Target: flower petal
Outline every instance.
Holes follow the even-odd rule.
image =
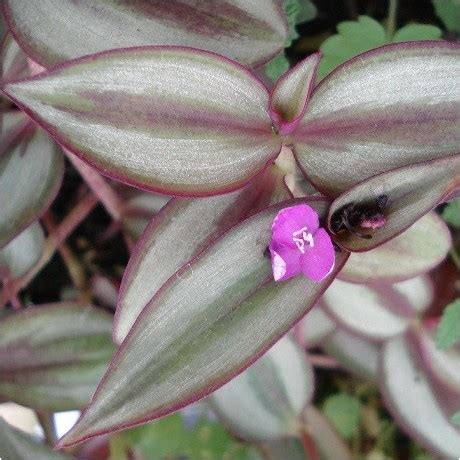
[[[275,218],[272,225],[272,241],[279,244],[292,248],[296,248],[297,247],[293,240],[293,233],[305,227],[306,227],[308,232],[314,234],[319,227],[319,223],[318,214],[309,206],[304,204],[286,208],[280,211]]]
[[[283,281],[293,277],[301,273],[300,258],[301,253],[296,249],[274,243],[271,243],[269,247],[271,255],[273,275],[275,281]]]
[[[314,247],[310,248],[306,253],[301,255],[300,260],[300,265],[305,276],[313,281],[318,282],[322,280],[332,272],[334,266],[335,256],[335,251],[329,234],[321,227],[314,235]]]

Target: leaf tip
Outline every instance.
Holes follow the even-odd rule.
[[[90,425],[86,424],[85,417],[84,412],[83,412],[73,427],[62,437],[58,441],[54,446],[54,450],[58,451],[64,449],[74,446],[92,437],[97,435],[90,432]]]

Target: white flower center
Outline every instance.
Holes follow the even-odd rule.
[[[292,233],[292,240],[296,245],[300,252],[303,254],[305,253],[305,243],[308,243],[309,247],[314,247],[314,243],[313,236],[310,232],[309,233],[307,227],[304,227]]]

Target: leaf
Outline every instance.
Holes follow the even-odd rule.
[[[266,457],[261,456],[256,458],[256,460],[265,460],[265,458],[269,458],[271,460],[305,460],[305,452],[302,446],[298,440],[294,438],[288,438],[286,439],[280,440],[264,443],[260,445],[261,449],[264,453]]]
[[[341,195],[332,203],[329,213],[329,224],[336,212],[342,210],[346,205],[355,203],[357,206],[370,205],[374,210],[377,197],[386,196],[388,203],[383,212],[385,222],[382,227],[370,231],[362,230],[369,238],[364,238],[348,231],[344,231],[336,235],[335,241],[340,245],[350,251],[361,252],[371,250],[385,243],[403,232],[440,203],[448,199],[455,191],[460,189],[460,154],[444,158],[416,164],[400,168],[377,175],[353,187]],[[440,225],[438,239],[445,242],[448,237],[445,226]]]
[[[408,24],[397,31],[394,36],[392,41],[395,43],[400,42],[406,41],[427,40],[436,40],[442,38],[442,31],[437,27],[432,25],[426,24]]]
[[[430,305],[432,298],[432,291],[431,286],[425,278],[420,277],[391,285],[382,283],[366,285],[362,284],[352,284],[336,279],[326,291],[321,300],[322,304],[327,312],[342,326],[361,336],[377,341],[383,341],[404,331],[419,311],[423,311]]]
[[[460,434],[443,412],[418,361],[417,354],[412,352],[408,347],[408,343],[402,335],[394,338],[386,343],[383,350],[383,356],[381,362],[381,372],[380,385],[387,407],[400,426],[414,439],[434,454],[444,458],[457,458],[460,451]]]
[[[449,203],[445,207],[442,212],[442,218],[449,224],[455,228],[460,229],[460,198]]]
[[[142,234],[154,215],[158,213],[162,207],[166,205],[170,198],[166,196],[144,192],[141,192],[125,201],[123,209],[122,225],[125,232],[136,241],[140,238]]]
[[[296,129],[300,120],[304,115],[307,107],[307,103],[314,85],[317,67],[320,57],[320,53],[316,53],[309,56],[283,75],[276,83],[271,93],[270,98],[269,110],[271,117],[280,133],[281,134],[290,134]]]
[[[306,428],[307,430],[313,438],[325,459],[330,460],[336,459],[345,460],[352,460],[352,455],[347,445],[339,435],[332,424],[328,420],[319,410],[312,406],[308,406],[304,411],[304,415],[307,424]],[[287,457],[282,460],[287,460]]]
[[[285,54],[283,53],[275,57],[264,66],[264,71],[267,76],[274,82],[278,80],[285,72],[289,70],[290,64]]]
[[[0,397],[37,409],[56,411],[78,409],[87,404],[97,384],[106,368],[113,351],[110,335],[111,329],[111,316],[93,308],[67,303],[59,303],[28,308],[0,320]]]
[[[338,393],[327,398],[323,406],[323,411],[341,435],[347,439],[352,437],[358,429],[361,417],[361,403],[356,397],[343,393]]]
[[[297,39],[299,35],[296,30],[295,26],[300,23],[306,22],[312,20],[317,15],[317,10],[314,4],[309,0],[283,0],[283,9],[286,15],[287,19],[289,32],[287,41],[284,47],[289,47],[293,40]]]
[[[111,0],[97,4],[67,0],[48,0],[40,2],[30,2],[26,0],[5,0],[4,12],[10,28],[21,46],[29,56],[42,65],[47,67],[86,55],[117,48],[148,45],[166,45],[187,46],[215,52],[255,67],[267,61],[281,50],[287,36],[287,23],[278,1],[255,0],[243,5],[237,0],[210,0],[204,4],[189,0],[171,3],[160,0],[122,2]]]
[[[267,113],[268,95],[267,88],[244,68],[219,56],[202,51],[170,47],[146,47],[126,50],[114,50],[70,61],[59,67],[31,78],[4,86],[3,91],[65,147],[109,176],[144,189],[173,195],[202,196],[224,193],[241,187],[264,168],[280,152],[281,142],[272,132],[271,121]]]
[[[70,457],[54,451],[49,447],[38,442],[30,436],[23,432],[14,428],[6,422],[0,416],[0,457],[4,460],[70,460]]]
[[[444,350],[452,346],[456,343],[460,341],[460,300],[459,298],[445,307],[442,317],[436,332],[436,345],[439,349]]]
[[[393,282],[402,281],[428,272],[441,263],[447,255],[451,247],[451,236],[449,230],[435,212],[430,212],[418,220],[400,235],[367,252],[352,253],[338,277],[348,282],[363,283],[377,281]]]
[[[8,33],[3,39],[1,46],[1,74],[3,80],[8,80],[21,78],[30,75],[30,72],[28,64],[27,57],[19,47],[15,40]]]
[[[337,25],[337,29],[338,33],[328,38],[321,44],[320,49],[323,53],[323,57],[319,66],[318,77],[320,80],[341,64],[364,52],[380,47],[390,42],[398,43],[403,41],[430,40],[440,39],[442,36],[442,32],[438,27],[427,24],[408,24],[399,29],[390,40],[381,24],[374,19],[368,16],[359,16],[357,21],[348,21],[342,22]]]
[[[317,9],[312,0],[296,0],[299,4],[299,11],[297,15],[296,22],[299,24],[310,21],[317,16]]]
[[[239,191],[220,196],[197,199],[172,199],[153,220],[138,243],[125,271],[121,285],[114,326],[114,341],[120,344],[128,333],[137,317],[147,303],[168,279],[180,268],[231,227],[248,215],[261,202],[264,207],[278,190],[284,175],[278,167],[272,166],[266,172]]]
[[[297,20],[300,10],[300,0],[282,0],[283,10],[286,16],[288,27],[288,36],[284,46],[285,48],[289,47],[292,43],[292,41],[296,40],[299,36],[296,29]]]
[[[23,231],[5,246],[0,251],[0,278],[10,278],[12,279],[21,277],[37,264],[43,252],[45,240],[43,230],[38,222],[32,224]]]
[[[321,44],[320,49],[323,55],[318,71],[318,78],[322,78],[339,65],[357,55],[361,53],[386,44],[386,36],[384,28],[377,21],[370,17],[366,16],[359,16],[358,21],[348,21],[339,23],[337,27],[338,34],[332,36],[327,39]]]
[[[289,32],[284,47],[287,48],[291,46],[292,42],[298,38],[299,36],[296,29],[296,25],[310,20],[315,17],[317,12],[316,7],[312,4],[310,0],[283,0],[283,9],[287,18]],[[264,72],[271,81],[276,82],[283,74],[289,70],[290,64],[284,51],[283,51],[268,62],[264,67]]]
[[[432,0],[436,15],[442,20],[445,26],[448,31],[453,33],[460,32],[460,0]]]
[[[460,46],[446,42],[415,42],[389,45],[363,54],[347,62],[333,72],[316,86],[308,104],[308,108],[294,135],[294,148],[299,164],[307,178],[325,195],[334,197],[367,178],[395,168],[415,163],[449,156],[458,153],[460,113],[457,109],[460,97],[453,84],[460,70]]]
[[[307,314],[302,321],[303,338],[307,347],[312,348],[322,343],[334,330],[336,326],[335,324],[319,305],[315,305]]]
[[[313,395],[314,387],[314,379],[313,368],[307,360],[305,352],[298,347],[290,338],[284,337],[278,342],[261,358],[244,372],[212,394],[209,399],[212,407],[224,424],[238,437],[247,441],[256,442],[274,440],[297,435],[300,416],[304,408],[310,401]]]
[[[455,413],[451,420],[453,424],[458,425],[460,425],[460,412],[456,412],[458,413]]]
[[[378,375],[378,366],[380,355],[380,348],[375,342],[356,334],[354,334],[343,328],[337,328],[332,334],[328,336],[323,345],[323,347],[327,353],[338,361],[342,366],[353,374],[365,379],[377,381]]]
[[[234,227],[200,255],[176,272],[146,306],[121,346],[90,405],[72,431],[60,440],[60,447],[77,443],[90,437],[142,423],[172,412],[216,390],[250,365],[284,334],[311,308],[345,262],[347,255],[343,252],[338,253],[334,271],[321,283],[314,283],[301,276],[279,284],[273,281],[269,259],[263,256],[271,236],[271,223],[279,210],[294,203],[309,202],[323,217],[327,207],[324,201],[296,200],[269,207]]]
[[[426,365],[427,371],[433,378],[436,382],[442,386],[446,393],[456,393],[458,398],[460,398],[460,352],[455,346],[448,349],[440,349],[437,345],[433,337],[428,333],[421,329],[416,336],[417,344],[418,347],[426,358]],[[460,315],[457,315],[457,318],[452,318],[453,322],[453,329],[457,325],[457,331],[460,327]]]
[[[237,460],[249,460],[246,446],[234,440],[219,423],[202,420],[194,427],[187,427],[178,413],[138,428],[116,435],[122,439],[129,449],[133,450],[147,460],[153,460],[185,457],[190,460],[221,459],[226,458]]]
[[[33,128],[22,115],[18,118],[17,114],[6,114],[3,118],[3,125],[5,129],[1,136],[2,146],[0,156],[0,249],[4,246],[45,212],[53,200],[60,187],[64,170],[64,163],[63,158],[56,145],[40,130]]]

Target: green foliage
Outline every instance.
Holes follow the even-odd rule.
[[[137,452],[146,460],[174,460],[185,457],[189,460],[247,460],[251,459],[248,447],[234,440],[219,423],[202,420],[192,427],[186,427],[180,414],[175,414],[149,424],[113,436],[111,442],[111,458],[115,460],[127,460],[129,449]]]
[[[283,4],[283,8],[286,14],[288,23],[289,30],[288,39],[285,44],[285,48],[288,48],[292,43],[299,36],[296,30],[296,25],[313,19],[316,15],[316,7],[308,0],[284,0]],[[284,51],[266,64],[264,68],[265,74],[273,81],[275,81],[289,69],[290,65]]]
[[[392,40],[394,43],[399,42],[407,41],[426,40],[435,40],[440,39],[442,35],[442,31],[437,27],[432,25],[424,24],[415,24],[409,24],[403,27],[396,32]]]
[[[361,53],[377,47],[382,46],[390,42],[395,42],[432,39],[439,39],[442,34],[441,30],[435,26],[423,24],[408,24],[397,31],[390,41],[389,41],[385,30],[381,24],[372,18],[367,16],[359,16],[358,21],[348,21],[342,22],[337,25],[338,34],[331,36],[323,42],[320,48],[323,54],[318,73],[319,78],[322,78],[339,65],[357,55]]]
[[[453,415],[451,420],[453,424],[460,426],[460,411],[458,412],[457,412]]]
[[[358,398],[344,393],[338,393],[327,398],[323,405],[323,411],[330,420],[339,433],[345,438],[349,439],[357,432],[361,419],[361,404]]]
[[[313,19],[316,15],[317,10],[310,0],[284,0],[283,4],[283,8],[286,14],[289,28],[288,42],[285,47],[289,47],[293,40],[297,39],[299,35],[298,34],[295,28],[296,25]]]
[[[433,4],[436,14],[442,21],[449,32],[456,33],[460,32],[460,0],[432,0]]]
[[[460,298],[445,307],[440,323],[436,332],[436,344],[439,349],[446,349],[460,341]]]
[[[265,65],[265,73],[271,80],[275,81],[289,69],[290,64],[284,53],[277,56]]]
[[[456,228],[460,228],[460,198],[447,204],[442,213],[442,217],[447,223]]]
[[[370,49],[384,45],[386,43],[385,30],[378,22],[371,18],[366,16],[359,16],[358,21],[348,21],[340,23],[337,25],[338,34],[331,36],[323,42],[320,48],[323,54],[318,71],[318,77],[322,78],[339,65],[352,57]]]

